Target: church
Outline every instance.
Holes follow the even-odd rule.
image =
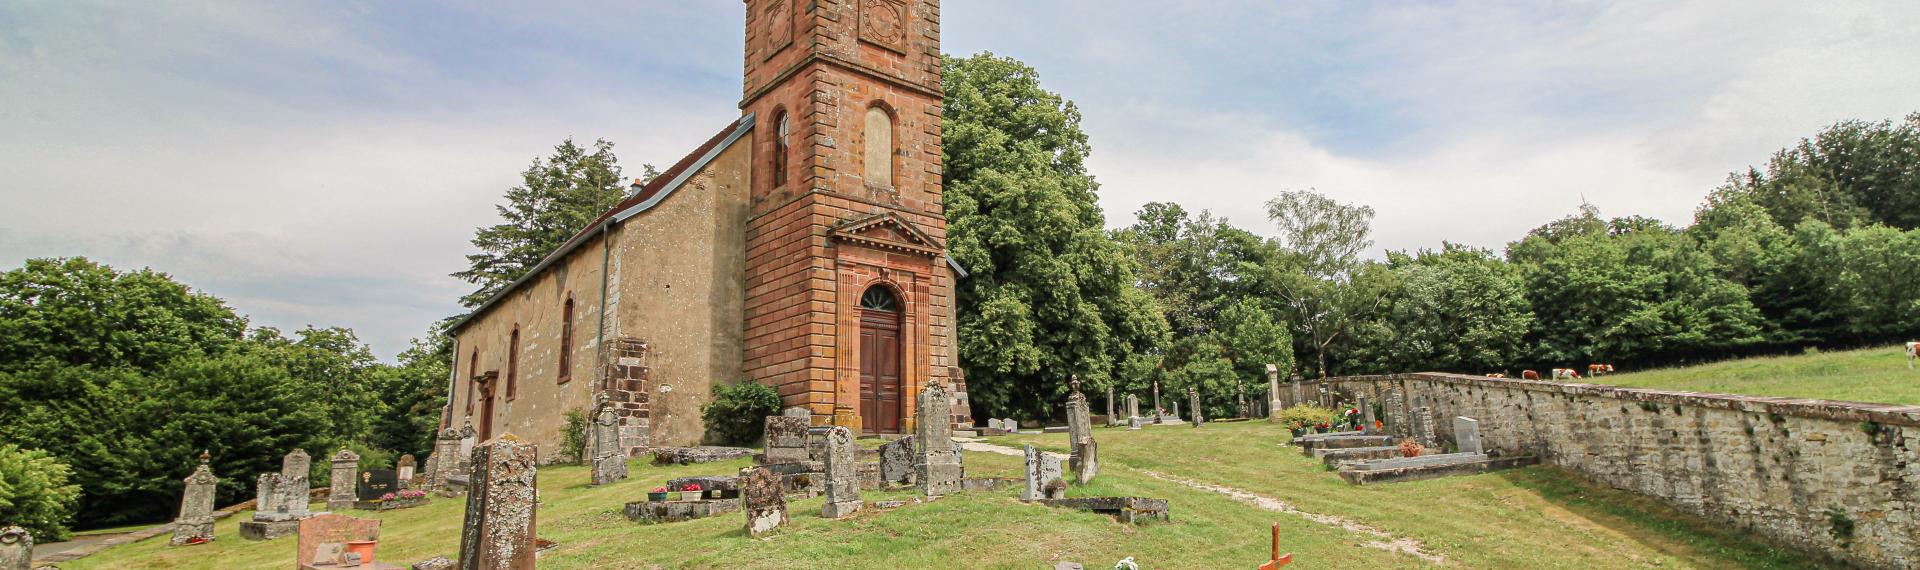
[[[617,408],[623,447],[633,454],[655,447],[695,445],[706,436],[700,410],[718,387],[750,380],[777,388],[785,406],[808,408],[816,425],[841,425],[863,434],[912,433],[916,394],[931,383],[954,383],[956,424],[971,424],[955,347],[954,285],[966,272],[945,255],[946,226],[942,197],[942,102],[939,0],[747,0],[742,114],[652,181],[641,185],[518,280],[450,328],[456,352],[442,427],[472,426],[482,440],[508,431],[552,451],[564,442],[568,410],[590,410],[603,395]]]

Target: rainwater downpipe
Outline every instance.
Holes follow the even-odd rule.
[[[601,227],[601,237],[603,244],[603,256],[602,279],[600,290],[600,296],[596,346],[597,373],[604,373],[606,356],[605,338],[608,289],[609,284],[610,254],[611,245],[609,230],[614,221],[610,220]],[[611,390],[611,381],[603,381],[602,390]]]

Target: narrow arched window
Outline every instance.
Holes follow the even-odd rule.
[[[518,356],[520,348],[520,331],[517,323],[511,332],[510,337],[506,390],[506,397],[510,402],[517,396],[517,372]]]
[[[864,154],[865,178],[870,185],[893,187],[893,157],[894,151],[892,118],[882,107],[874,106],[867,110],[865,121],[865,149]]]
[[[573,329],[575,306],[573,299],[570,294],[564,304],[560,336],[560,341],[558,369],[558,383],[565,383],[570,381],[571,371],[571,353],[573,349]]]
[[[471,416],[473,412],[474,393],[477,389],[478,367],[478,352],[476,348],[471,354],[470,363],[468,373],[469,380],[467,387],[465,402],[466,415]]]
[[[774,187],[783,187],[787,181],[787,175],[791,146],[790,141],[791,135],[789,115],[783,111],[777,115],[776,124],[773,173],[772,178]]]

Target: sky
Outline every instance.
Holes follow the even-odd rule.
[[[474,228],[497,222],[494,206],[530,161],[566,138],[612,140],[627,172],[670,164],[738,116],[744,17],[740,0],[615,0],[584,2],[286,0],[245,2],[10,0],[0,3],[0,269],[37,257],[85,256],[125,269],[152,267],[225,300],[259,327],[346,326],[388,360],[435,320],[461,312],[456,300],[472,286],[446,275],[464,268]],[[1901,1],[1703,1],[1439,2],[1048,0],[948,0],[942,7],[944,50],[957,56],[989,51],[1025,61],[1082,110],[1109,226],[1126,226],[1144,203],[1171,200],[1271,236],[1261,204],[1281,191],[1307,189],[1376,208],[1374,253],[1437,247],[1445,241],[1499,249],[1528,230],[1592,202],[1608,216],[1642,214],[1685,225],[1704,195],[1727,177],[1835,121],[1896,119],[1920,109],[1920,2]]]

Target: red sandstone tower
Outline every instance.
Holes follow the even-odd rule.
[[[904,433],[912,430],[915,395],[929,382],[948,382],[954,357],[953,283],[959,269],[945,257],[946,227],[942,202],[941,65],[939,0],[744,0],[747,12],[743,111],[755,116],[751,202],[747,234],[745,371],[750,378],[778,387],[786,406],[807,406],[815,415],[863,433]]]

